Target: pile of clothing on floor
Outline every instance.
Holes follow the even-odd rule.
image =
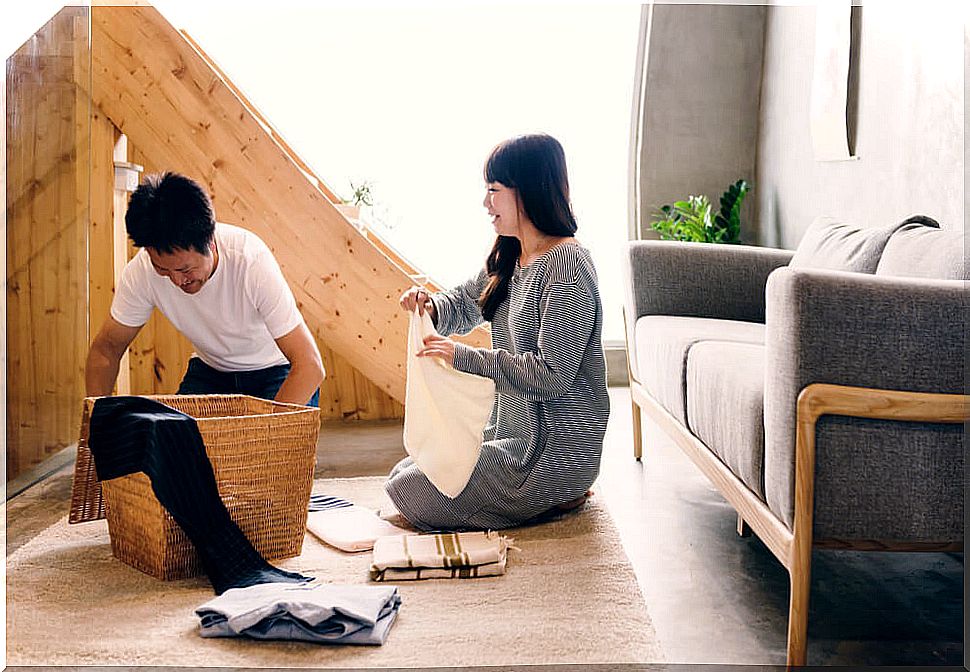
[[[197,608],[195,612],[200,619],[200,633],[202,637],[248,637],[257,639],[294,640],[331,644],[381,645],[385,642],[402,602],[396,587],[359,585],[302,585],[267,583],[243,588],[231,589]]]
[[[145,397],[104,397],[96,400],[90,420],[88,445],[93,455],[99,480],[107,480],[142,471],[149,477],[155,496],[194,543],[217,597],[196,608],[201,636],[295,640],[334,644],[384,644],[400,609],[401,598],[395,586],[313,584],[314,578],[274,567],[259,554],[231,518],[220,497],[199,430],[192,417]],[[375,582],[437,578],[466,578],[503,575],[511,540],[493,532],[414,534],[381,518],[377,512],[335,497],[311,496],[307,528],[325,542],[346,551],[375,551],[369,577]]]
[[[102,397],[95,402],[90,420],[88,444],[101,482],[141,471],[149,477],[154,495],[192,541],[217,597],[197,608],[203,638],[244,636],[262,639],[292,639],[318,642],[356,644],[383,644],[402,603],[396,588],[364,585],[342,586],[311,584],[314,578],[274,567],[261,556],[231,518],[218,492],[215,477],[195,419],[170,407],[144,397]]]

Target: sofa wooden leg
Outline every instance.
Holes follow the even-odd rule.
[[[633,434],[634,448],[634,456],[636,460],[640,461],[642,457],[642,425],[641,410],[636,401],[631,401],[632,407]]]
[[[807,632],[810,580],[810,547],[807,558],[793,558],[793,562],[790,572],[790,581],[791,587],[788,632],[787,653],[787,666],[805,666],[807,658]]]
[[[750,536],[751,531],[745,522],[740,512],[737,516],[737,534],[741,537],[746,537]]]
[[[815,424],[821,413],[818,402],[820,394],[818,385],[808,385],[799,395],[797,402],[795,449],[794,518],[788,567],[791,584],[787,650],[787,665],[792,666],[805,666],[807,658],[807,631],[813,533],[814,485],[815,471]]]

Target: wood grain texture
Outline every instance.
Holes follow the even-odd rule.
[[[6,253],[7,395],[7,478],[11,479],[77,439],[79,402],[83,395],[83,368],[87,345],[87,225],[90,207],[88,191],[91,129],[86,98],[74,84],[76,78],[86,76],[89,48],[85,7],[70,7],[46,24],[7,61],[5,106],[6,174]]]

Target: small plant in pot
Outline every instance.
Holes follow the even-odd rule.
[[[347,198],[342,198],[340,203],[335,204],[338,210],[348,219],[354,222],[360,221],[361,206],[373,206],[372,184],[366,180],[357,184],[350,180],[350,185],[352,193],[351,197]]]
[[[740,179],[729,187],[720,198],[720,210],[715,213],[707,196],[690,195],[686,201],[680,201],[660,207],[651,223],[651,228],[658,232],[663,240],[739,244],[741,227],[740,214],[742,202],[751,188],[745,180]]]

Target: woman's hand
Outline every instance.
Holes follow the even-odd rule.
[[[424,348],[418,352],[416,356],[421,357],[436,357],[442,359],[449,365],[453,366],[456,347],[456,342],[448,338],[435,334],[431,334],[423,339]]]
[[[401,307],[412,313],[417,305],[420,316],[427,310],[435,322],[437,318],[436,310],[434,305],[429,296],[428,292],[423,287],[413,286],[401,295],[400,300]]]

